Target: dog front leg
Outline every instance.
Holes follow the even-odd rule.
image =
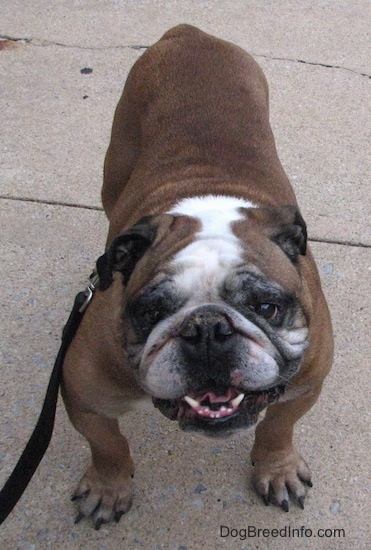
[[[253,449],[251,455],[253,466],[252,482],[255,489],[262,497],[267,506],[270,502],[280,505],[285,512],[289,510],[290,495],[296,499],[301,508],[304,508],[304,500],[307,492],[307,488],[312,486],[310,471],[307,464],[295,448],[293,444],[293,431],[295,422],[309,410],[316,401],[321,391],[321,385],[315,389],[304,395],[291,401],[280,402],[268,407],[265,417],[257,427]]]
[[[120,517],[130,509],[132,502],[134,465],[130,455],[129,444],[120,432],[117,419],[112,419],[90,412],[84,412],[73,407],[69,396],[64,395],[67,411],[74,426],[89,442],[92,455],[92,462],[75,490],[72,500],[77,504],[78,512],[76,519],[76,523],[85,517],[92,517],[95,528],[99,529],[102,524],[115,520],[119,521]]]

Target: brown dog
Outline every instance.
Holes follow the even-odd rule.
[[[313,258],[306,245],[306,228],[297,206],[295,195],[278,159],[268,117],[268,89],[264,75],[252,58],[240,48],[183,24],[169,31],[133,65],[116,112],[104,169],[103,204],[110,222],[106,253],[97,263],[101,282],[64,361],[63,396],[72,424],[87,438],[92,450],[92,463],[77,488],[74,499],[78,501],[79,518],[92,515],[96,527],[119,517],[131,507],[133,466],[127,441],[120,433],[117,418],[147,396],[170,419],[177,420],[183,430],[197,430],[212,436],[255,425],[259,412],[268,406],[264,420],[258,424],[252,453],[254,485],[266,503],[274,502],[289,510],[289,491],[303,508],[307,485],[311,485],[309,468],[292,445],[294,423],[316,402],[332,362],[333,345],[330,319]]]

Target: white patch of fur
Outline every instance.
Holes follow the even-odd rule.
[[[243,218],[237,209],[241,207],[248,208],[253,208],[257,206],[249,201],[234,197],[214,195],[206,195],[206,196],[187,198],[179,201],[168,214],[176,214],[192,216],[200,219],[202,223],[202,229],[198,236],[203,238],[220,237],[224,237],[228,234],[232,234],[230,226],[231,222]]]
[[[193,300],[213,301],[217,299],[217,291],[220,284],[231,270],[242,262],[242,249],[238,239],[233,233],[231,223],[243,218],[238,210],[240,207],[252,208],[256,205],[244,200],[234,197],[209,195],[200,197],[189,198],[181,200],[169,213],[174,214],[188,215],[199,219],[201,223],[201,229],[195,236],[195,241],[179,252],[175,257],[172,264],[177,270],[178,274],[175,279],[176,283],[180,288],[193,296]]]

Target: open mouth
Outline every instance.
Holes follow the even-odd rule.
[[[183,401],[188,404],[192,412],[203,418],[213,419],[217,419],[231,416],[237,411],[239,406],[245,397],[245,393],[241,392],[234,388],[228,388],[225,394],[218,394],[213,391],[208,391],[198,395],[193,392],[190,394],[183,397]]]
[[[194,429],[210,431],[252,426],[256,423],[259,413],[270,404],[276,401],[284,392],[285,386],[281,385],[261,391],[244,391],[234,387],[221,387],[199,391],[191,391],[180,399],[168,400],[152,397],[153,403],[165,416],[173,420],[177,420],[182,429]]]

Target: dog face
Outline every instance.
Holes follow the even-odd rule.
[[[305,253],[306,238],[305,225],[295,207],[259,208],[238,199],[220,199],[210,197],[183,201],[167,215],[141,223],[116,239],[108,253],[111,257],[106,270],[122,271],[124,290],[119,316],[120,332],[130,365],[135,371],[139,383],[163,414],[178,421],[182,429],[200,430],[209,435],[224,434],[239,427],[250,427],[256,423],[259,412],[281,395],[292,377],[298,372],[307,345],[308,323],[303,303],[299,256]]]

